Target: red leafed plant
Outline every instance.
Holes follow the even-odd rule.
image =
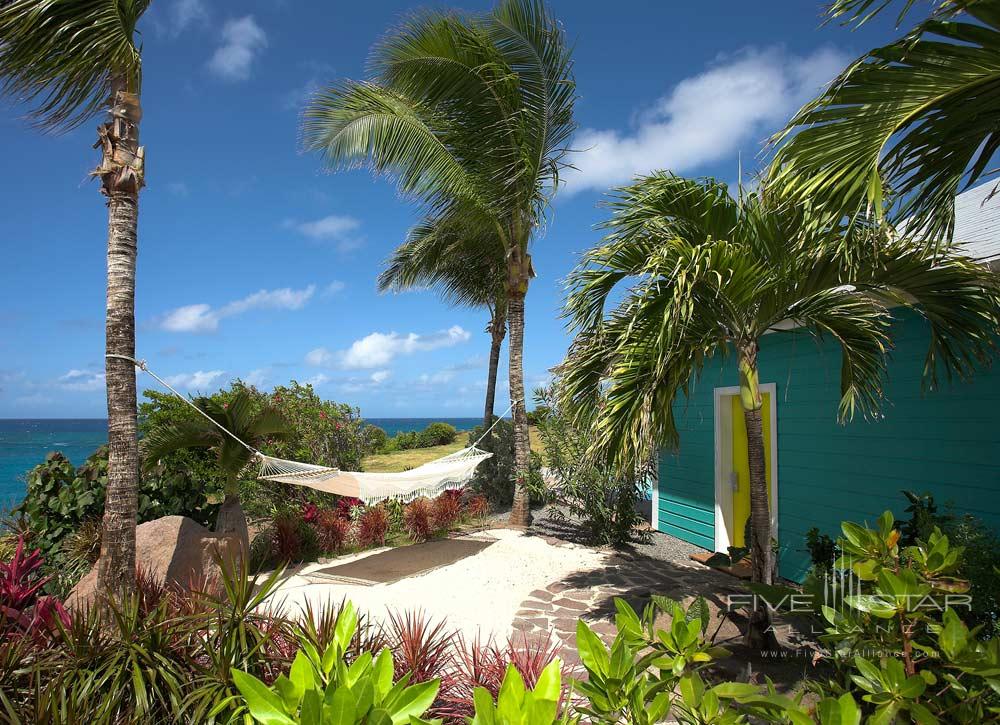
[[[451,643],[456,633],[447,628],[444,621],[433,622],[423,611],[409,611],[401,615],[392,611],[386,630],[386,635],[394,660],[396,673],[411,672],[412,682],[423,682],[444,676],[451,668],[453,657]]]
[[[510,637],[504,645],[499,645],[492,639],[485,641],[478,639],[468,642],[459,634],[455,640],[452,665],[442,680],[440,692],[431,714],[450,723],[463,723],[474,714],[473,695],[475,688],[484,687],[496,699],[509,663],[513,664],[524,680],[528,688],[534,687],[541,672],[559,654],[559,645],[554,643],[550,633],[543,638],[528,638],[522,633],[519,638]],[[577,674],[574,669],[563,665],[563,682]]]
[[[344,518],[349,519],[351,518],[352,510],[358,507],[362,507],[364,504],[360,499],[353,497],[341,497],[337,502],[337,513]]]
[[[320,548],[324,553],[336,553],[342,550],[350,539],[351,524],[350,520],[340,515],[337,511],[330,509],[321,509],[318,514],[315,524]]]
[[[318,517],[319,511],[317,506],[313,503],[309,502],[304,505],[302,509],[302,520],[311,524],[316,522]]]
[[[485,517],[489,510],[489,506],[488,499],[482,495],[474,495],[468,499],[465,505],[465,512],[470,518],[477,519],[481,519]]]
[[[39,570],[43,563],[40,550],[36,549],[29,554],[25,554],[25,538],[23,534],[18,537],[14,554],[9,562],[0,562],[0,632],[5,637],[17,634],[25,634],[43,638],[54,630],[57,617],[66,627],[69,623],[69,615],[59,600],[53,597],[38,595],[49,579],[40,575]]]
[[[442,530],[450,529],[458,520],[461,515],[462,511],[460,500],[460,491],[458,496],[452,495],[453,491],[446,491],[434,499],[433,505],[432,522],[435,529]]]
[[[431,502],[426,498],[422,497],[414,500],[407,505],[404,514],[404,525],[407,532],[412,539],[418,542],[428,540],[434,531],[433,515],[434,511]]]
[[[358,520],[357,536],[359,544],[364,547],[384,545],[389,528],[389,516],[384,506],[379,505],[366,508]]]
[[[276,517],[273,522],[273,539],[274,549],[280,561],[285,562],[296,561],[301,558],[303,543],[298,521],[292,516],[284,514]]]

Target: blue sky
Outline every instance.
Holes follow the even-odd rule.
[[[324,174],[318,159],[298,151],[298,110],[312,91],[335,78],[361,78],[370,45],[416,3],[390,1],[311,3],[300,0],[155,0],[142,24],[145,68],[142,138],[147,154],[147,187],[141,198],[137,306],[137,350],[158,373],[186,392],[212,392],[237,376],[265,387],[295,379],[312,382],[326,398],[357,405],[369,417],[480,415],[489,347],[485,312],[447,307],[430,292],[378,295],[374,284],[382,262],[416,219],[416,211],[397,196],[392,186],[364,171]],[[887,20],[854,32],[836,25],[821,26],[819,0],[753,3],[712,0],[696,3],[551,0],[573,43],[579,98],[576,167],[553,204],[550,222],[533,244],[537,275],[527,300],[525,371],[528,386],[542,383],[569,343],[559,316],[563,279],[584,251],[601,238],[593,226],[607,216],[598,204],[609,187],[656,168],[735,181],[739,162],[752,172],[763,140],[849,60],[895,35]],[[63,136],[40,135],[22,121],[23,107],[0,105],[0,151],[8,171],[0,176],[0,231],[5,259],[0,271],[0,417],[104,417],[102,373],[106,213],[96,184],[87,178],[98,157],[91,147],[97,120]],[[490,3],[467,1],[458,6],[484,10]]]

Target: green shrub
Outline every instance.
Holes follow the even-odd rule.
[[[901,544],[912,545],[928,539],[935,529],[940,529],[954,545],[964,548],[961,564],[957,574],[969,582],[972,607],[957,610],[964,622],[971,627],[982,625],[981,637],[1000,637],[1000,545],[1000,536],[986,523],[970,514],[958,515],[951,511],[940,512],[933,496],[928,493],[919,495],[909,491],[902,491],[910,505],[906,508],[909,518],[900,522]]]
[[[453,426],[447,423],[441,422],[433,422],[423,429],[419,434],[419,447],[431,447],[450,444],[457,438],[457,429]]]
[[[375,425],[365,424],[361,430],[361,435],[365,445],[366,452],[371,453],[375,453],[381,451],[387,444],[389,437],[385,430]]]
[[[469,487],[485,496],[490,502],[499,506],[509,506],[513,500],[514,442],[512,422],[506,419],[500,419],[492,429],[491,434],[477,444],[479,448],[494,454],[479,465]],[[528,489],[532,505],[536,505],[545,501],[545,486],[541,476],[541,459],[533,454],[530,458]],[[482,426],[476,426],[469,434],[469,443],[476,441],[483,435],[484,430]]]
[[[251,716],[258,722],[274,725],[285,723],[352,725],[356,723],[422,725],[431,721],[421,719],[436,698],[440,683],[436,680],[411,684],[409,676],[395,677],[392,652],[386,647],[376,656],[366,651],[350,662],[346,657],[357,629],[358,618],[351,603],[347,601],[338,618],[333,640],[324,652],[307,643],[297,653],[287,674],[279,675],[272,688],[253,675],[238,669],[233,672],[233,680]]]
[[[54,566],[61,558],[63,542],[89,520],[100,519],[103,513],[105,492],[107,484],[108,448],[103,445],[77,469],[61,452],[50,453],[44,462],[27,473],[27,492],[24,500],[12,513],[22,517],[31,535],[32,545],[39,547]],[[149,474],[139,477],[138,518],[139,523],[170,515],[188,516],[205,525],[213,521],[217,507],[208,503],[199,483],[176,471]]]
[[[589,453],[592,436],[590,429],[594,414],[572,421],[560,408],[554,387],[536,390],[536,403],[549,411],[537,426],[545,449],[548,468],[556,481],[550,490],[557,503],[561,504],[570,514],[581,519],[593,543],[620,547],[630,543],[641,520],[636,504],[645,495],[652,473],[651,464],[625,474],[602,461],[595,460]]]

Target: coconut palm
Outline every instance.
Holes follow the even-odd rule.
[[[318,93],[305,112],[303,128],[306,148],[320,152],[332,168],[349,168],[366,163],[374,172],[394,175],[400,190],[436,214],[462,214],[466,228],[490,228],[490,237],[500,242],[506,262],[505,288],[509,335],[509,369],[515,445],[515,493],[511,522],[525,526],[530,520],[526,487],[530,454],[523,379],[524,302],[533,271],[529,249],[560,176],[573,128],[574,85],[569,51],[561,28],[539,0],[503,0],[489,14],[467,15],[449,11],[425,11],[405,21],[376,46],[372,59],[373,77],[367,81],[346,81]]]
[[[108,113],[108,121],[98,127],[98,144],[102,153],[101,165],[91,173],[99,180],[108,206],[106,353],[134,358],[134,304],[139,190],[144,186],[143,148],[139,146],[140,94],[142,73],[140,49],[135,40],[137,22],[148,7],[150,0],[17,0],[0,6],[0,82],[5,93],[29,106],[31,119],[43,130],[62,131],[76,127],[99,113]],[[131,589],[135,575],[135,537],[138,469],[135,372],[132,363],[120,357],[106,357],[106,379],[109,432],[109,467],[98,583],[103,591]]]
[[[276,408],[268,405],[256,411],[253,399],[247,391],[238,391],[227,403],[203,396],[192,401],[202,415],[192,415],[189,419],[154,428],[141,440],[141,448],[144,468],[151,468],[167,454],[186,448],[208,448],[214,450],[224,481],[224,500],[217,517],[215,531],[222,533],[236,535],[244,546],[243,551],[249,551],[249,543],[247,521],[239,499],[239,476],[253,460],[253,454],[246,446],[258,448],[268,441],[286,437],[289,427],[288,422]]]
[[[972,1],[938,0],[930,17],[903,37],[854,61],[820,96],[803,107],[774,140],[785,143],[775,155],[771,172],[772,188],[782,186],[782,194],[822,204],[835,217],[867,209],[879,216],[885,199],[893,198],[888,213],[897,220],[907,219],[906,230],[917,232],[937,248],[950,239],[954,225],[954,195],[990,171],[988,167],[1000,146],[1000,2],[989,0]],[[831,17],[848,16],[849,21],[861,24],[892,3],[888,0],[838,0],[830,6]],[[914,2],[907,0],[899,21]]]
[[[820,228],[808,206],[782,203],[765,193],[730,195],[726,185],[714,180],[691,180],[658,172],[616,192],[606,241],[586,254],[581,266],[570,275],[566,314],[577,334],[561,370],[567,405],[584,415],[596,405],[600,410],[594,431],[594,451],[629,469],[650,458],[657,444],[675,447],[680,443],[672,409],[679,393],[684,395],[710,357],[734,355],[747,434],[750,478],[752,575],[755,582],[771,583],[774,573],[758,372],[760,338],[767,333],[804,335],[838,342],[842,357],[839,420],[876,413],[882,402],[887,356],[892,344],[890,307],[911,307],[929,323],[931,335],[925,370],[927,384],[935,386],[937,368],[966,378],[994,353],[993,336],[1000,330],[1000,282],[988,268],[953,253],[936,259],[923,244],[892,237],[862,226]],[[750,645],[773,644],[764,609],[755,612],[747,636]],[[610,299],[620,300],[606,311]]]
[[[379,290],[399,292],[420,287],[434,287],[445,300],[451,304],[488,310],[491,319],[486,329],[492,337],[484,411],[484,429],[488,429],[493,421],[498,367],[502,344],[506,333],[506,263],[502,252],[503,248],[491,227],[463,228],[464,216],[429,216],[411,230],[406,241],[393,252],[378,280]]]

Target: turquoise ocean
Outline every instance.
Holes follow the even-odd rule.
[[[107,423],[105,419],[0,419],[0,509],[7,509],[21,501],[25,491],[25,475],[32,467],[42,462],[50,451],[60,451],[75,465],[79,465],[107,440]],[[444,421],[461,430],[468,430],[481,423],[481,418],[369,418],[366,422],[383,428],[390,436],[403,431],[420,430],[433,421]]]

